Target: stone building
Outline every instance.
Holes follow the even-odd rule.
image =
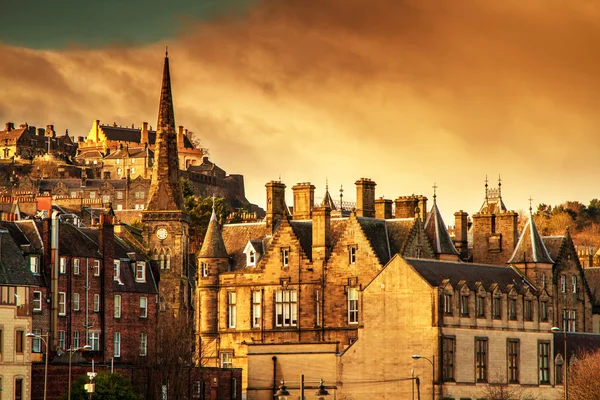
[[[0,130],[0,159],[13,159],[32,160],[37,157],[47,154],[51,155],[60,160],[67,160],[73,157],[76,153],[77,147],[73,140],[68,134],[68,132],[61,136],[57,136],[53,125],[47,125],[46,129],[28,125],[27,123],[21,124],[19,128],[15,128],[14,123],[7,122],[4,130]]]
[[[127,177],[130,179],[136,179],[138,176],[149,180],[151,176],[154,152],[147,146],[137,147],[121,147],[103,158],[102,178],[107,179],[119,179]]]
[[[337,343],[340,351],[344,351],[358,339],[359,333],[368,322],[362,315],[363,290],[383,269],[395,254],[418,258],[459,258],[444,225],[435,202],[426,224],[421,217],[426,215],[417,205],[426,206],[425,198],[413,196],[396,199],[396,212],[393,219],[389,200],[375,198],[375,182],[361,177],[356,183],[357,211],[332,217],[331,198],[327,189],[322,206],[313,206],[315,186],[307,182],[293,186],[294,204],[291,213],[285,202],[285,184],[275,181],[267,183],[267,212],[264,222],[245,224],[227,224],[219,228],[214,212],[203,245],[197,256],[198,273],[196,292],[196,309],[197,359],[204,365],[236,366],[246,370],[248,363],[248,343]],[[244,391],[249,386],[244,380]]]

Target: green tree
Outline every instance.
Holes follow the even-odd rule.
[[[94,380],[95,388],[95,392],[93,396],[93,400],[140,400],[141,397],[135,394],[130,382],[126,380],[123,376],[117,373],[100,372]],[[89,394],[84,390],[84,385],[90,382],[87,376],[81,376],[72,384],[71,395],[71,400],[89,400]],[[62,398],[67,399],[67,394]]]

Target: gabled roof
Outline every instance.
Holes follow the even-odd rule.
[[[433,205],[425,223],[425,230],[433,245],[434,250],[436,254],[446,254],[459,255],[447,230],[446,227],[436,203],[436,197],[434,194],[434,200]]]
[[[228,258],[228,254],[218,224],[215,211],[213,206],[211,218],[208,227],[202,246],[198,254],[198,257],[207,258]]]
[[[565,236],[545,236],[541,238],[552,260],[556,261],[558,258],[561,249],[565,239]]]
[[[405,258],[406,262],[410,265],[432,286],[439,287],[446,279],[454,287],[458,286],[459,282],[463,281],[471,288],[475,288],[479,281],[489,291],[493,284],[497,284],[500,290],[506,292],[513,284],[519,292],[527,285],[523,280],[522,276],[512,268],[508,266],[500,266],[433,260]]]
[[[390,251],[392,255],[397,254],[401,254],[406,242],[416,221],[412,218],[404,218],[402,219],[398,219],[386,220],[386,228],[390,244]]]
[[[588,268],[583,269],[586,280],[589,288],[592,295],[592,302],[595,307],[600,307],[600,267],[592,267]]]
[[[389,243],[385,220],[365,217],[356,217],[356,218],[362,229],[381,265],[386,265],[391,258]]]
[[[89,236],[82,232],[82,230],[69,223],[61,222],[59,228],[59,251],[61,255],[64,255],[78,257],[102,258],[102,256],[98,250],[98,245]]]
[[[33,274],[29,268],[27,261],[18,245],[13,239],[9,230],[0,227],[0,285],[31,286],[36,286],[40,285],[39,279]]]
[[[328,207],[332,210],[337,210],[337,209],[333,200],[328,190],[328,186],[326,186],[326,190],[325,195],[321,204],[321,207]]]
[[[513,264],[522,263],[544,263],[553,264],[554,262],[550,256],[538,231],[531,212],[528,220],[519,239],[518,243],[511,257],[508,262]]]
[[[130,142],[138,144],[141,143],[141,129],[139,128],[118,127],[111,125],[99,125],[108,141],[113,141]],[[156,141],[156,131],[152,130],[148,130],[148,142],[150,145],[154,145]],[[194,149],[194,146],[186,135],[184,135],[184,148]]]
[[[302,220],[304,221],[289,221],[291,227],[296,237],[299,241],[302,249],[304,253],[309,260],[312,260],[312,221]]]
[[[236,224],[228,224],[224,225],[221,231],[221,234],[226,251],[231,260],[231,269],[235,270],[244,269],[246,262],[246,258],[243,252],[246,246],[249,241],[262,240],[267,238],[267,236],[271,234],[270,230],[266,228],[266,222],[260,222],[258,223]]]
[[[113,159],[134,158],[153,158],[154,152],[146,147],[125,147],[127,148],[118,149],[104,158],[107,159]]]

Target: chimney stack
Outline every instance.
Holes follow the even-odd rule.
[[[183,126],[179,126],[178,128],[177,139],[177,147],[181,149],[182,148],[184,147],[184,131]]]
[[[393,201],[388,199],[378,198],[380,199],[375,200],[375,217],[379,219],[391,219],[393,215],[392,214],[392,209]]]
[[[468,230],[468,213],[461,210],[454,214],[455,218],[455,236],[454,243],[456,248],[460,254],[460,259],[466,259],[468,255],[468,240],[467,236]]]
[[[10,132],[10,131],[14,130],[14,123],[12,122],[7,122],[5,125],[5,130],[6,132]]]
[[[312,211],[312,256],[313,262],[321,261],[323,262],[329,257],[330,247],[330,228],[331,210],[328,206],[318,207],[314,207]]]
[[[356,215],[359,216],[375,218],[375,189],[376,183],[370,179],[366,178],[361,178],[355,182],[357,192]]]
[[[148,143],[148,122],[142,122],[142,126],[140,139],[140,143],[143,144]]]
[[[267,189],[267,198],[266,223],[267,229],[273,232],[276,225],[280,220],[284,218],[286,214],[285,195],[285,184],[279,181],[270,181],[265,185]]]
[[[311,218],[311,212],[314,205],[314,195],[315,187],[309,183],[299,183],[292,187],[294,204],[293,207],[293,220],[305,220]]]
[[[418,207],[419,211],[418,217],[419,216],[422,220],[426,220],[427,210],[427,198],[421,195],[413,195],[409,196],[399,196],[395,201],[396,210],[395,208],[395,218],[415,218],[417,215],[415,215],[415,211]]]

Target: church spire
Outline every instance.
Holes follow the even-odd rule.
[[[183,199],[179,181],[179,161],[175,125],[171,85],[168,52],[166,52],[165,57],[156,133],[154,162],[147,209],[163,211],[182,210],[183,206]]]

